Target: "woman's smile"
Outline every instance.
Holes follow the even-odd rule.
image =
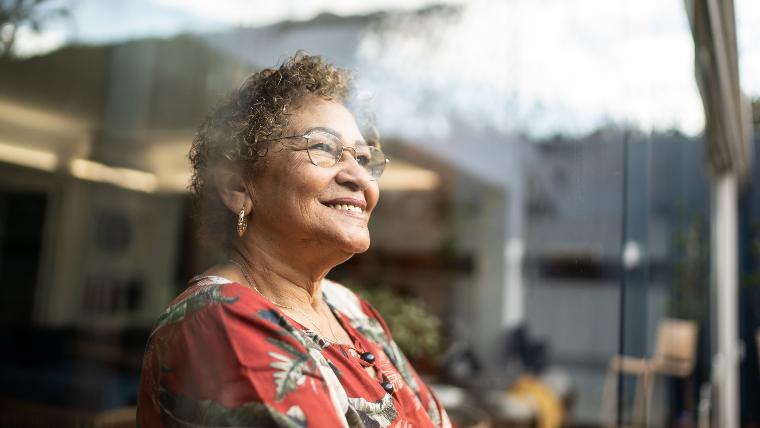
[[[331,209],[335,210],[344,215],[363,219],[366,218],[365,211],[367,205],[365,201],[354,198],[337,198],[324,202],[320,202],[325,206]]]

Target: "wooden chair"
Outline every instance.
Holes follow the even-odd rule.
[[[615,412],[609,407],[616,402],[612,398],[616,396],[618,373],[636,376],[637,380],[632,421],[634,426],[646,426],[654,381],[657,375],[669,376],[687,379],[686,409],[692,409],[693,405],[689,391],[689,379],[696,362],[696,349],[698,334],[698,324],[693,321],[664,318],[658,326],[656,345],[654,355],[648,359],[617,355],[612,357],[609,364],[603,391],[602,404],[602,422],[604,426],[615,426]]]

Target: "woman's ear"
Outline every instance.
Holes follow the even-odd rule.
[[[238,214],[242,207],[246,215],[250,213],[252,203],[249,186],[240,175],[233,172],[219,170],[214,175],[215,185],[220,198],[227,208],[233,213]]]

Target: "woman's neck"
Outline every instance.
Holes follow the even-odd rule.
[[[240,241],[235,243],[230,254],[231,258],[241,265],[245,279],[266,298],[278,305],[302,308],[309,306],[315,309],[319,308],[322,303],[322,280],[334,265],[328,263],[324,261],[310,259],[302,255],[295,257],[295,253],[284,248],[268,245],[260,240],[253,240],[248,242]]]

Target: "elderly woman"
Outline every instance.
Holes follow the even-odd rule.
[[[332,268],[370,247],[368,220],[379,199],[378,182],[387,161],[377,142],[365,140],[352,114],[344,105],[351,85],[348,74],[317,57],[299,53],[276,69],[267,69],[250,76],[240,89],[210,115],[195,137],[190,155],[193,171],[192,188],[197,198],[205,240],[218,245],[221,262],[191,280],[187,289],[169,305],[152,332],[144,359],[137,415],[141,426],[417,427],[450,426],[444,409],[401,354],[382,318],[369,304],[347,288],[325,278]]]

